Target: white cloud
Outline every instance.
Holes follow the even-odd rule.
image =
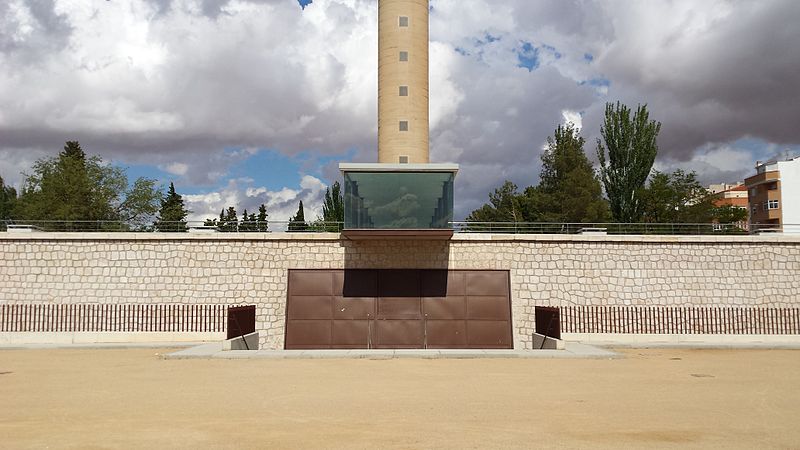
[[[160,169],[174,175],[183,176],[187,174],[189,167],[186,163],[175,162],[165,165],[159,166]]]
[[[582,130],[582,116],[579,112],[567,110],[562,111],[563,123],[566,124],[573,124],[578,130]]]
[[[251,184],[255,181],[251,179],[241,179],[231,180],[226,187],[218,191],[197,195],[184,195],[188,209],[192,211],[188,220],[200,222],[206,219],[212,219],[218,217],[220,212],[230,206],[234,206],[239,216],[247,209],[248,214],[256,212],[261,204],[266,204],[269,220],[274,223],[273,229],[277,231],[281,229],[281,222],[285,222],[297,213],[299,201],[303,201],[306,221],[310,222],[321,216],[324,195],[327,185],[317,178],[309,175],[305,175],[301,178],[300,189],[294,189],[287,187],[274,191],[262,186],[256,187]]]

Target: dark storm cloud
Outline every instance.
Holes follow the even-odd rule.
[[[0,2],[0,53],[11,62],[18,64],[30,63],[37,58],[46,56],[48,52],[58,51],[68,45],[72,27],[66,15],[55,12],[55,5],[53,0],[27,0],[24,6],[24,11],[17,13],[15,6],[10,2]]]

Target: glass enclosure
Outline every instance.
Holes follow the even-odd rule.
[[[344,198],[345,216],[345,229],[450,229],[453,218],[453,204],[454,172],[344,172],[345,190]]]

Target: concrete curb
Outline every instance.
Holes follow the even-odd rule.
[[[59,343],[25,344],[0,344],[0,351],[9,350],[29,350],[52,349],[138,349],[151,348],[155,349],[162,348],[185,348],[189,349],[204,345],[202,342],[150,342],[146,343]]]
[[[202,345],[171,353],[162,355],[163,359],[171,360],[194,359],[274,359],[278,360],[295,359],[367,359],[374,360],[397,359],[491,359],[495,358],[512,359],[612,359],[621,358],[622,355],[609,350],[579,343],[567,343],[565,350],[270,350],[248,351],[223,351],[221,342]]]

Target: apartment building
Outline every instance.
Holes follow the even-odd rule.
[[[745,184],[748,190],[751,228],[755,230],[769,228],[785,232],[800,233],[800,157],[795,157],[782,161],[774,160],[763,163],[759,161],[756,165],[756,174],[746,179]]]

